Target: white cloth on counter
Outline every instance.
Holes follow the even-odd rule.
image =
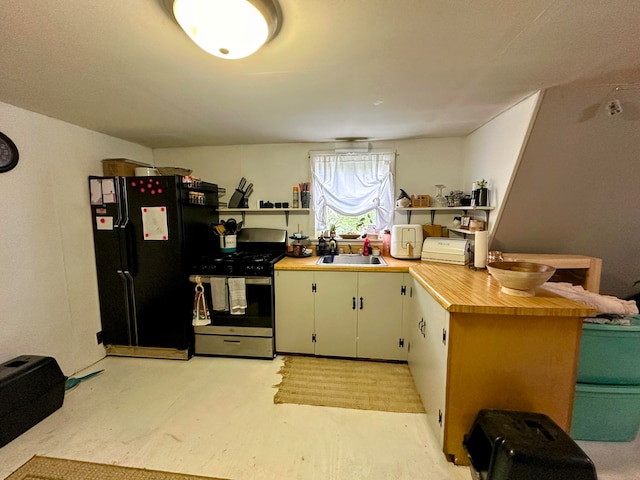
[[[235,315],[244,315],[247,307],[245,278],[228,278],[230,314]]]
[[[585,323],[601,324],[610,325],[631,325],[631,320],[636,317],[632,316],[628,316],[610,315],[605,317],[587,317],[583,319]]]
[[[226,282],[226,278],[210,278],[212,302],[212,311],[228,311],[229,309],[228,295]]]
[[[614,314],[624,316],[631,316],[639,313],[637,303],[632,300],[625,300],[609,295],[603,295],[588,291],[581,286],[563,282],[546,282],[541,287],[559,295],[584,304],[592,308],[596,309],[598,314]]]

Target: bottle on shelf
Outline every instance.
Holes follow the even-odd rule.
[[[298,186],[294,186],[293,189],[293,193],[292,208],[299,208],[299,204],[300,198],[299,190]]]

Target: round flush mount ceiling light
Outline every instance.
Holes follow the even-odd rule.
[[[215,56],[226,59],[236,59],[243,58],[252,54],[277,34],[281,25],[281,14],[277,0],[164,0],[165,4],[172,13],[176,21],[194,43],[207,52]]]

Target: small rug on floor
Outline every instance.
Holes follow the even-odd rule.
[[[404,413],[426,413],[407,364],[369,361],[299,356],[285,356],[283,367],[278,371],[282,376],[282,380],[274,397],[274,403],[299,404]]]
[[[218,478],[197,476],[191,475],[128,467],[71,460],[40,456],[35,456],[4,480],[224,480]]]

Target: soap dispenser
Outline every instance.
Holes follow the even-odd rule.
[[[321,234],[318,239],[318,245],[316,251],[317,251],[317,255],[322,256],[320,255],[325,255],[327,251],[327,243],[325,239]]]

